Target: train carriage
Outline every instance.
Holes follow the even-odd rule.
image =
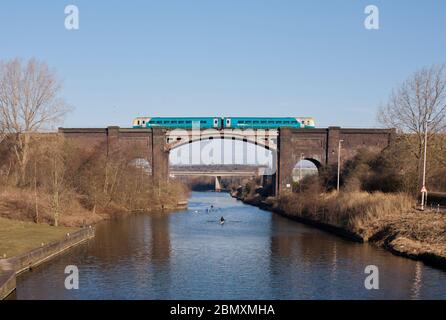
[[[313,128],[315,127],[313,118],[307,117],[296,118],[292,117],[282,117],[278,118],[264,117],[225,117],[223,120],[223,124],[224,128],[242,128],[265,129],[274,129],[286,127],[295,128]]]
[[[173,128],[190,129],[194,127],[198,127],[202,129],[211,129],[209,128],[219,129],[222,127],[221,122],[221,118],[215,117],[150,117],[139,117],[134,119],[133,124],[133,128],[151,128],[156,127]]]
[[[148,128],[159,127],[175,129],[190,129],[194,128],[207,129],[220,129],[224,128],[235,129],[274,129],[287,127],[294,128],[315,128],[314,118],[309,117],[234,117],[159,117],[138,117],[133,120],[133,128]]]

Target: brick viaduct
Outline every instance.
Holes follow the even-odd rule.
[[[348,129],[337,127],[328,128],[300,129],[283,128],[279,130],[277,138],[277,152],[275,158],[277,162],[277,170],[275,178],[276,194],[280,194],[289,191],[292,183],[292,171],[298,161],[302,158],[314,162],[318,167],[337,164],[339,140],[342,140],[341,156],[343,161],[352,158],[357,151],[364,148],[376,150],[381,150],[387,147],[393,138],[395,133],[394,129]],[[96,129],[72,128],[59,128],[59,133],[69,140],[81,146],[87,152],[92,152],[98,148],[102,148],[109,154],[123,147],[133,149],[136,157],[147,159],[151,166],[153,179],[155,186],[169,178],[169,148],[166,136],[167,130],[162,128],[142,129],[133,129],[114,127]]]

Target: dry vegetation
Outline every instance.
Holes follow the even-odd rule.
[[[251,182],[244,187],[234,190],[233,194],[247,202],[275,209],[284,214],[334,229],[342,233],[347,233],[365,241],[371,241],[387,248],[396,253],[420,259],[439,262],[444,268],[446,264],[446,214],[429,210],[421,212],[417,210],[418,196],[422,186],[423,162],[425,142],[427,136],[427,158],[426,185],[429,192],[436,191],[428,196],[427,208],[445,203],[446,176],[446,81],[443,65],[436,65],[417,71],[391,93],[388,103],[380,109],[378,116],[380,123],[397,129],[397,136],[387,148],[380,152],[373,152],[367,149],[359,150],[353,158],[342,163],[340,184],[341,188],[340,192],[335,191],[337,183],[337,165],[326,167],[321,170],[319,176],[307,176],[292,187],[295,193],[284,195],[275,200],[262,196],[259,186]]]
[[[150,171],[145,167],[134,162],[136,155],[129,150],[119,150],[108,156],[100,146],[93,152],[89,152],[81,146],[73,145],[56,134],[38,135],[29,136],[29,161],[23,172],[17,167],[14,155],[7,143],[3,144],[3,159],[0,163],[0,216],[55,225],[76,226],[93,223],[111,216],[121,215],[134,211],[148,211],[164,208],[174,208],[179,199],[183,199],[188,195],[186,190],[180,183],[166,182],[158,187],[154,185]]]
[[[395,253],[432,262],[446,267],[446,214],[441,212],[417,210],[417,200],[414,195],[413,184],[417,177],[407,159],[397,162],[394,157],[400,152],[402,138],[398,140],[386,150],[379,153],[361,149],[354,158],[344,164],[342,172],[342,185],[340,193],[334,190],[336,179],[336,171],[329,167],[319,175],[305,177],[300,183],[299,192],[282,195],[277,200],[266,199],[267,204],[273,209],[286,215],[323,226],[335,227],[341,233],[347,233],[363,240],[372,242],[387,248]],[[238,192],[238,196],[249,203],[262,203],[265,199],[260,196],[258,186],[251,184]],[[436,179],[437,186],[442,186],[446,177],[438,175]],[[439,173],[444,168],[438,166]]]
[[[173,208],[179,199],[186,197],[186,190],[178,183],[167,182],[155,185],[149,170],[134,160],[140,158],[130,150],[122,149],[109,152],[102,145],[91,151],[87,146],[73,145],[55,133],[43,133],[55,128],[70,109],[60,96],[61,83],[45,63],[32,59],[24,64],[19,58],[5,62],[0,61],[0,216],[16,219],[59,225],[76,226],[93,223],[113,215],[134,211],[147,211],[163,208]]]
[[[398,253],[413,256],[431,253],[439,257],[446,258],[446,218],[444,213],[428,212],[422,212],[414,209],[415,204],[413,198],[404,193],[360,192],[344,192],[338,193],[334,191],[330,193],[318,194],[303,193],[299,194],[293,194],[280,198],[275,208],[282,211],[288,215],[333,226],[352,233],[358,236],[363,240],[377,243]]]
[[[397,213],[411,211],[414,202],[407,196],[403,194],[384,194],[380,192],[373,193],[363,192],[354,192],[338,193],[334,192],[321,194],[316,194],[305,192],[281,197],[278,202],[279,208],[285,212],[315,221],[325,223],[352,231],[368,238],[367,233],[372,220],[384,219]]]
[[[318,176],[308,176],[301,180],[299,186],[293,189],[297,192],[281,196],[275,200],[262,198],[260,187],[254,183],[247,184],[243,189],[237,190],[237,196],[248,203],[264,205],[289,216],[330,228],[334,227],[342,234],[347,233],[363,240],[372,242],[387,248],[395,253],[432,262],[446,267],[446,212],[437,213],[433,210],[417,211],[419,183],[419,168],[417,159],[407,136],[400,136],[383,152],[374,152],[364,149],[357,152],[356,156],[344,163],[341,172],[341,191],[336,193],[336,167],[325,168]],[[442,174],[445,169],[438,154],[429,161],[428,184],[430,189],[443,190],[446,183],[446,175]],[[432,146],[444,154],[444,135],[438,134],[432,137],[439,143]],[[444,201],[443,193],[438,193],[428,198],[428,205],[433,204],[435,209],[437,203]]]

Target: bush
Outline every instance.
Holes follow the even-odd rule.
[[[187,197],[187,190],[179,183],[167,181],[158,186],[154,186],[153,178],[147,167],[135,164],[135,159],[139,158],[132,149],[120,148],[108,156],[104,146],[99,146],[90,152],[82,146],[70,144],[57,134],[42,134],[30,136],[29,158],[24,172],[11,155],[12,151],[5,142],[0,146],[4,152],[0,158],[0,181],[3,191],[0,200],[0,214],[22,219],[50,223],[56,225],[60,223],[67,225],[81,224],[84,219],[85,213],[90,213],[89,221],[96,221],[100,217],[95,214],[107,214],[137,210],[149,210],[163,206],[173,206],[181,199]],[[14,207],[18,213],[13,215]]]

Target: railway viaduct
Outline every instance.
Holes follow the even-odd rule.
[[[246,132],[222,132],[226,130],[199,131],[199,135],[194,135],[193,130],[183,130],[172,139],[171,130],[160,128],[133,129],[112,126],[105,128],[94,129],[78,128],[59,128],[59,134],[63,135],[66,139],[80,146],[86,153],[101,149],[111,157],[117,149],[130,148],[135,153],[135,157],[146,159],[150,164],[154,184],[158,185],[169,178],[169,153],[172,149],[198,140],[221,139],[239,140],[260,145],[273,151],[273,157],[276,164],[276,172],[273,177],[276,195],[290,191],[292,183],[292,171],[298,161],[304,159],[311,161],[318,167],[337,165],[339,143],[342,142],[341,155],[342,161],[352,158],[359,149],[367,148],[379,151],[387,147],[395,135],[394,129],[356,129],[335,127],[308,129],[281,128],[277,130],[272,130],[267,138],[259,139],[255,137],[257,130],[246,130]]]

